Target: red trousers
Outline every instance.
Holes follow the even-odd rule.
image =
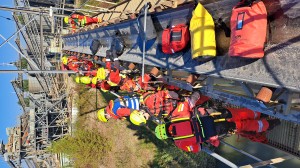
[[[244,131],[259,132],[263,132],[267,130],[269,126],[269,125],[268,121],[265,119],[259,120],[260,118],[261,113],[260,112],[256,112],[249,109],[244,108],[240,109],[227,108],[231,113],[232,114],[232,118],[229,120],[227,121],[231,122],[235,122],[237,129],[237,131]]]

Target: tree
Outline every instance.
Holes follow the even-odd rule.
[[[24,19],[23,18],[21,14],[20,15],[19,13],[18,18],[22,25],[25,25]]]
[[[30,99],[28,98],[24,98],[24,102],[26,107],[29,107]],[[21,102],[19,101],[18,102],[18,103],[21,107]]]
[[[27,65],[28,65],[27,61],[23,56],[21,59],[21,69],[27,69]],[[17,68],[19,65],[19,60],[15,62],[14,63],[14,64]]]
[[[23,91],[24,91],[28,92],[29,90],[29,84],[28,80],[23,80]]]

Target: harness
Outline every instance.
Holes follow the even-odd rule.
[[[168,107],[171,107],[170,102],[172,105],[174,110],[177,106],[177,100],[173,99],[164,99],[162,103],[161,101],[158,107],[156,106],[156,102],[158,95],[157,95],[153,93],[147,92],[149,93],[146,93],[140,97],[140,103],[142,103],[145,107],[146,105],[145,103],[148,98],[154,94],[154,99],[153,104],[154,102],[154,108],[152,109],[148,109],[150,114],[151,113],[158,117],[156,118],[160,118],[164,115],[165,116],[166,114],[168,118],[170,116],[169,114],[171,113],[175,110],[169,112],[170,113],[168,114],[166,111],[167,106]],[[163,98],[163,95],[159,95],[159,96]],[[159,112],[156,111],[159,110]]]

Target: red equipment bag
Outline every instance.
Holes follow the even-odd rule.
[[[236,5],[232,10],[231,23],[231,38],[229,50],[229,56],[234,56],[252,58],[262,58],[264,55],[264,44],[266,40],[267,24],[267,13],[265,5],[262,1],[255,3],[250,2],[245,0]],[[247,1],[250,5],[244,5]]]
[[[189,41],[190,37],[189,38],[189,33],[187,25],[181,24],[180,25],[172,26],[172,28],[168,28],[163,31],[162,38],[162,51],[167,54],[174,53],[181,50],[186,46]]]

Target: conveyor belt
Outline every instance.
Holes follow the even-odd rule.
[[[193,5],[189,5],[153,14],[154,23],[160,36],[154,41],[147,41],[147,49],[145,64],[167,68],[181,70],[212,76],[258,84],[280,88],[286,88],[295,91],[300,91],[300,65],[300,39],[299,12],[295,6],[299,6],[299,2],[288,4],[280,4],[280,0],[276,3],[266,1],[266,5],[271,18],[276,18],[270,23],[271,33],[270,42],[275,44],[269,44],[265,51],[265,57],[261,59],[254,59],[234,58],[230,57],[226,54],[206,63],[202,63],[191,60],[190,50],[185,52],[180,52],[172,55],[162,53],[161,48],[161,32],[169,25],[188,23],[192,15]],[[111,35],[115,30],[119,30],[126,43],[127,47],[123,55],[118,58],[121,60],[138,63],[142,63],[142,42],[138,35],[138,29],[136,19],[76,34],[63,37],[65,43],[64,50],[66,50],[90,54],[89,45],[94,38],[101,39],[103,46],[96,55],[104,57],[109,44],[112,38]],[[214,18],[222,17],[225,22],[229,21],[232,7],[236,4],[236,0],[224,0],[213,3],[204,5],[210,12]],[[217,42],[219,38],[225,41],[230,40],[225,38],[222,31],[217,31]],[[227,45],[219,45],[219,53],[226,52]]]

